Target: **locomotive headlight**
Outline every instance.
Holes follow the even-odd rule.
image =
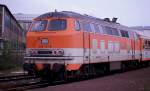
[[[54,49],[53,51],[53,55],[58,56],[63,56],[64,54],[64,50],[62,49]]]
[[[57,49],[57,54],[60,55],[62,55],[63,57],[64,53],[64,50],[62,49],[58,50]]]
[[[37,50],[33,49],[31,49],[30,52],[30,54],[37,54]]]
[[[26,56],[30,56],[30,50],[28,49],[26,49],[26,54],[25,52]]]
[[[45,38],[41,40],[41,44],[47,45],[48,44],[48,40],[49,39]]]
[[[26,56],[31,56],[37,54],[37,50],[33,49],[26,49]]]

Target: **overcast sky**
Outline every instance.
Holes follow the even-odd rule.
[[[110,17],[108,18],[116,17],[118,18],[118,22],[119,22],[122,24],[129,26],[150,26],[150,0],[0,0],[0,3],[6,4],[12,13],[16,13],[35,14],[42,14],[48,12],[55,11],[53,10],[57,9],[57,11],[74,11],[83,14],[88,14],[97,17],[101,18]]]

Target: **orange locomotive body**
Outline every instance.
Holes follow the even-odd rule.
[[[101,19],[86,15],[82,15],[77,13],[66,11],[60,12],[52,12],[44,14],[36,18],[33,22],[26,36],[26,50],[25,63],[24,67],[29,73],[34,74],[42,74],[42,76],[46,74],[47,76],[52,78],[61,76],[66,77],[80,75],[88,75],[97,73],[106,72],[113,70],[120,69],[125,69],[126,67],[135,66],[139,64],[142,60],[142,47],[141,40],[138,34],[134,32],[129,28],[125,26],[119,24],[113,21],[106,21]]]

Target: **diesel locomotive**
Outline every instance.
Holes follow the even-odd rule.
[[[33,20],[33,21],[26,36],[26,53],[24,65],[24,68],[29,74],[36,75],[48,78],[52,80],[55,79],[65,79],[71,77],[75,77],[88,76],[97,74],[106,73],[113,70],[124,69],[135,67],[142,65],[150,65],[150,37],[141,35],[135,32],[134,29],[128,27],[120,24],[116,22],[116,18],[113,18],[113,20],[106,19],[102,19],[87,15],[84,15],[77,13],[69,11],[63,11],[59,12],[55,11],[56,12],[51,12],[41,15]]]

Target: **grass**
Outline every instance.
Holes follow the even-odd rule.
[[[4,55],[0,57],[0,71],[4,71],[13,69],[17,69],[22,67],[23,61],[21,60],[22,58],[20,56],[16,55],[8,55],[6,56]]]

